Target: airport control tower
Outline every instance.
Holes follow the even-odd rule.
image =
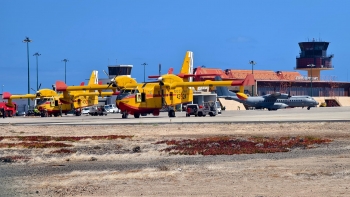
[[[131,77],[131,71],[133,67],[133,65],[109,65],[108,68],[108,78],[99,79],[99,82],[103,84],[107,84],[108,83],[115,77],[121,75],[123,75]]]
[[[300,50],[301,48],[300,56],[296,58],[296,65],[295,70],[304,70],[308,71],[308,77],[312,77],[314,81],[315,80],[320,80],[320,71],[323,70],[333,70],[332,62],[333,54],[328,56],[327,55],[327,50],[329,43],[330,42],[315,41],[314,39],[310,42],[300,42],[299,44]]]
[[[125,75],[131,77],[131,72],[133,65],[109,65],[108,67],[108,71],[109,77],[110,79],[120,75]]]

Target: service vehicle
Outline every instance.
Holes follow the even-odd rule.
[[[219,101],[216,101],[216,105],[218,114],[221,114],[221,105]]]
[[[216,116],[218,114],[217,103],[213,101],[207,101],[209,102],[204,102],[203,105],[203,109],[202,107],[198,113],[198,116],[207,116],[205,115]]]
[[[103,116],[103,115],[107,116],[107,112],[105,108],[103,107],[105,106],[94,106],[90,107],[89,111],[89,115],[94,116]]]
[[[3,113],[4,113],[5,117],[11,117],[15,115],[16,115],[17,107],[16,103],[12,102],[13,106],[14,107],[10,107],[6,105],[6,102],[0,102],[0,116],[3,117]]]
[[[198,104],[187,104],[186,109],[186,117],[191,117],[189,116],[194,115],[196,118],[198,115],[199,108]]]

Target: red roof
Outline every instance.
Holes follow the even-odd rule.
[[[277,71],[277,72],[269,70],[254,70],[253,74],[254,74],[255,81],[256,80],[295,80],[297,76],[298,77],[299,77],[303,76],[298,72],[294,71]],[[196,70],[200,72],[195,74],[209,74],[218,75],[223,79],[243,79],[248,75],[246,74],[250,74],[253,72],[251,70],[239,70],[229,69],[225,70],[212,68],[202,68],[198,70]],[[204,76],[200,78],[204,79],[202,80],[209,79],[213,80],[215,76]]]

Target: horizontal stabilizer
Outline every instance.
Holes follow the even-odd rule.
[[[2,96],[3,99],[10,99],[11,95],[9,92],[4,92]]]
[[[67,87],[67,85],[62,81],[56,81],[56,90],[59,91],[66,91]]]

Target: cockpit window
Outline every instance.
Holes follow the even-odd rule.
[[[37,105],[41,105],[46,103],[45,102],[49,101],[51,99],[47,98],[43,98],[41,99],[37,99]]]
[[[128,94],[126,93],[130,94],[134,94],[139,92],[138,89],[123,89],[121,92],[121,94]]]

